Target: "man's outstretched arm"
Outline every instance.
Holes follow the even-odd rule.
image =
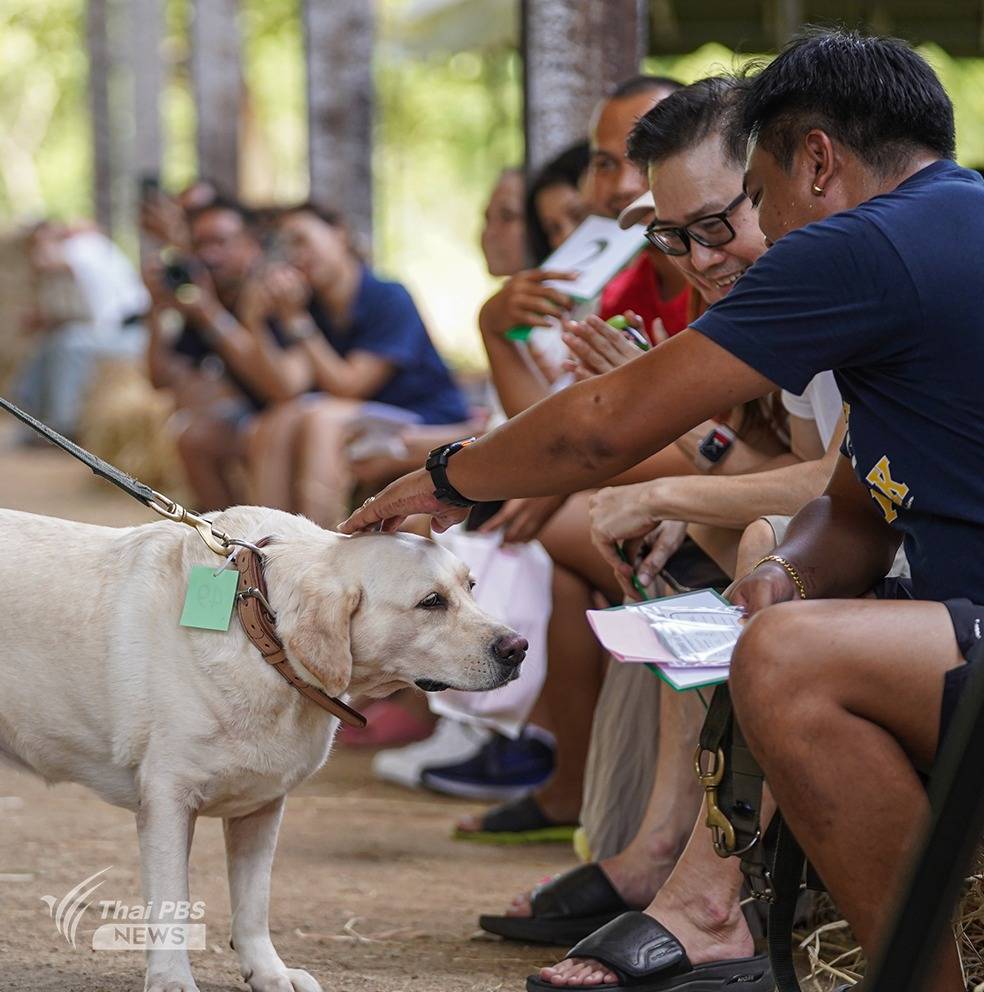
[[[544,400],[455,455],[448,464],[448,480],[462,494],[473,501],[570,493],[594,486],[631,467],[705,419],[777,388],[774,383],[709,339],[690,328],[636,360],[609,373],[570,387]],[[422,469],[395,482],[353,514],[339,529],[349,533],[382,525],[386,530],[395,529],[404,517],[413,513],[434,513],[436,528],[441,529],[463,518],[464,513],[435,500],[430,476]]]

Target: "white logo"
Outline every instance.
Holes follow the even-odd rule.
[[[96,929],[92,938],[92,950],[146,950],[150,948],[200,950],[206,949],[205,923],[197,922],[204,918],[205,906],[204,902],[163,901],[155,920],[152,903],[129,905],[117,900],[99,900],[100,918],[105,922]],[[76,885],[59,901],[55,896],[45,895],[41,897],[55,923],[56,930],[73,948],[77,948],[76,934],[83,915],[90,906],[90,898],[105,880],[104,876],[113,866],[108,866]]]
[[[103,884],[105,878],[88,888],[95,879],[109,871],[112,866],[108,866],[81,882],[72,889],[56,904],[56,897],[49,895],[43,895],[40,899],[48,905],[49,913],[54,919],[57,932],[76,949],[76,932],[82,917],[89,904],[85,901]]]

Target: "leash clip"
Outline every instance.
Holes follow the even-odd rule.
[[[723,749],[719,748],[714,752],[698,747],[695,756],[695,770],[700,785],[704,788],[707,809],[706,826],[711,829],[715,853],[723,859],[736,854],[737,842],[734,826],[719,807],[717,790],[724,777],[725,765],[725,757]],[[705,771],[702,762],[704,753],[712,755],[712,760]]]
[[[185,524],[195,529],[208,548],[221,557],[226,557],[229,553],[232,542],[228,536],[214,529],[212,522],[203,517],[188,510],[169,497],[152,489],[153,498],[145,502],[147,506],[166,519]]]

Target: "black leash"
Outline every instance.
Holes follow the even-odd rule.
[[[230,539],[226,535],[214,530],[210,521],[186,509],[175,501],[155,490],[73,442],[4,398],[0,395],[0,406],[44,438],[84,464],[96,475],[111,483],[136,500],[167,519],[194,527],[211,551],[225,557],[231,549]]]

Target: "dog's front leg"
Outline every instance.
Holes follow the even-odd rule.
[[[253,992],[322,992],[320,985],[308,972],[298,969],[288,969],[277,953],[269,935],[268,914],[271,872],[285,799],[280,797],[248,815],[224,820],[232,916],[232,937],[234,947],[239,957],[242,976]]]
[[[142,797],[137,819],[144,896],[150,909],[150,921],[157,923],[175,922],[178,904],[189,902],[188,864],[195,823],[195,811],[166,790],[158,789],[151,795]],[[145,992],[199,992],[192,975],[187,949],[148,948]]]

